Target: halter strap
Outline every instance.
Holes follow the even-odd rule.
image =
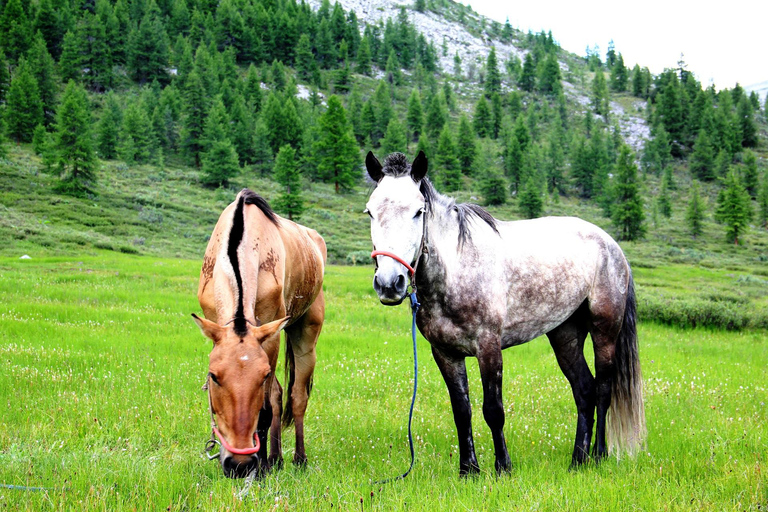
[[[423,231],[421,241],[413,265],[410,264],[394,253],[387,251],[374,250],[371,254],[371,258],[375,260],[377,256],[387,256],[402,264],[408,270],[410,283],[412,289],[415,294],[416,290],[415,279],[416,270],[421,260],[422,255],[428,254],[428,250],[426,245],[427,233],[427,216],[429,212],[429,202],[425,202],[425,209],[423,223]]]

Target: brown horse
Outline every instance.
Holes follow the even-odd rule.
[[[212,439],[220,444],[220,460],[223,471],[228,477],[244,477],[253,470],[263,471],[282,464],[281,427],[295,422],[296,440],[294,464],[306,463],[304,440],[304,417],[311,388],[316,358],[315,346],[324,320],[325,303],[322,288],[326,251],[324,240],[317,232],[276,215],[263,198],[245,188],[220,216],[207,247],[199,281],[198,298],[206,319],[192,315],[202,332],[213,341],[207,384],[213,429]],[[288,395],[284,412],[282,406],[282,389],[274,374],[282,329],[286,332],[286,371],[288,382]],[[267,430],[271,431],[269,457],[266,448]]]

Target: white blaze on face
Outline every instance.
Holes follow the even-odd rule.
[[[408,176],[397,177],[385,176],[378,184],[366,205],[371,218],[371,237],[375,250],[392,252],[409,263],[413,262],[420,245],[423,232],[423,222],[424,198],[419,189],[419,185]],[[401,274],[408,271],[401,264],[391,258],[379,256],[377,257],[379,268],[376,274],[381,282],[392,282]]]

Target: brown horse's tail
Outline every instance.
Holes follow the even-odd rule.
[[[608,415],[607,435],[609,449],[619,455],[624,450],[631,455],[635,453],[642,447],[646,434],[645,415],[643,397],[643,386],[638,351],[636,323],[636,300],[633,279],[630,273],[623,323],[617,340],[614,357],[616,370],[612,388],[611,404]]]
[[[293,398],[293,391],[296,378],[295,359],[293,348],[288,336],[286,333],[285,352],[285,381],[287,382],[286,393],[286,401],[282,415],[282,424],[283,428],[293,425],[294,419],[292,408]],[[307,399],[311,393],[313,382],[312,376],[307,381]]]

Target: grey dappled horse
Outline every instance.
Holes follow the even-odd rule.
[[[479,472],[473,441],[465,357],[477,357],[483,386],[483,414],[493,434],[496,472],[509,471],[510,461],[503,432],[505,419],[502,398],[502,350],[547,334],[559,365],[572,387],[578,415],[572,466],[583,464],[589,456],[596,410],[597,428],[592,454],[597,461],[613,450],[637,451],[646,432],[635,322],[636,309],[632,273],[619,245],[600,228],[577,218],[553,217],[511,222],[499,221],[477,205],[457,203],[437,192],[427,178],[427,159],[421,151],[411,166],[401,152],[389,155],[382,166],[370,151],[365,161],[369,175],[377,185],[367,204],[374,250],[392,252],[415,267],[414,283],[421,307],[417,315],[418,328],[431,345],[433,355],[448,388],[460,447],[460,474]],[[399,305],[406,295],[408,281],[404,265],[387,256],[378,256],[373,286],[383,305]],[[587,334],[591,334],[594,350],[596,376],[592,375],[582,352]]]

